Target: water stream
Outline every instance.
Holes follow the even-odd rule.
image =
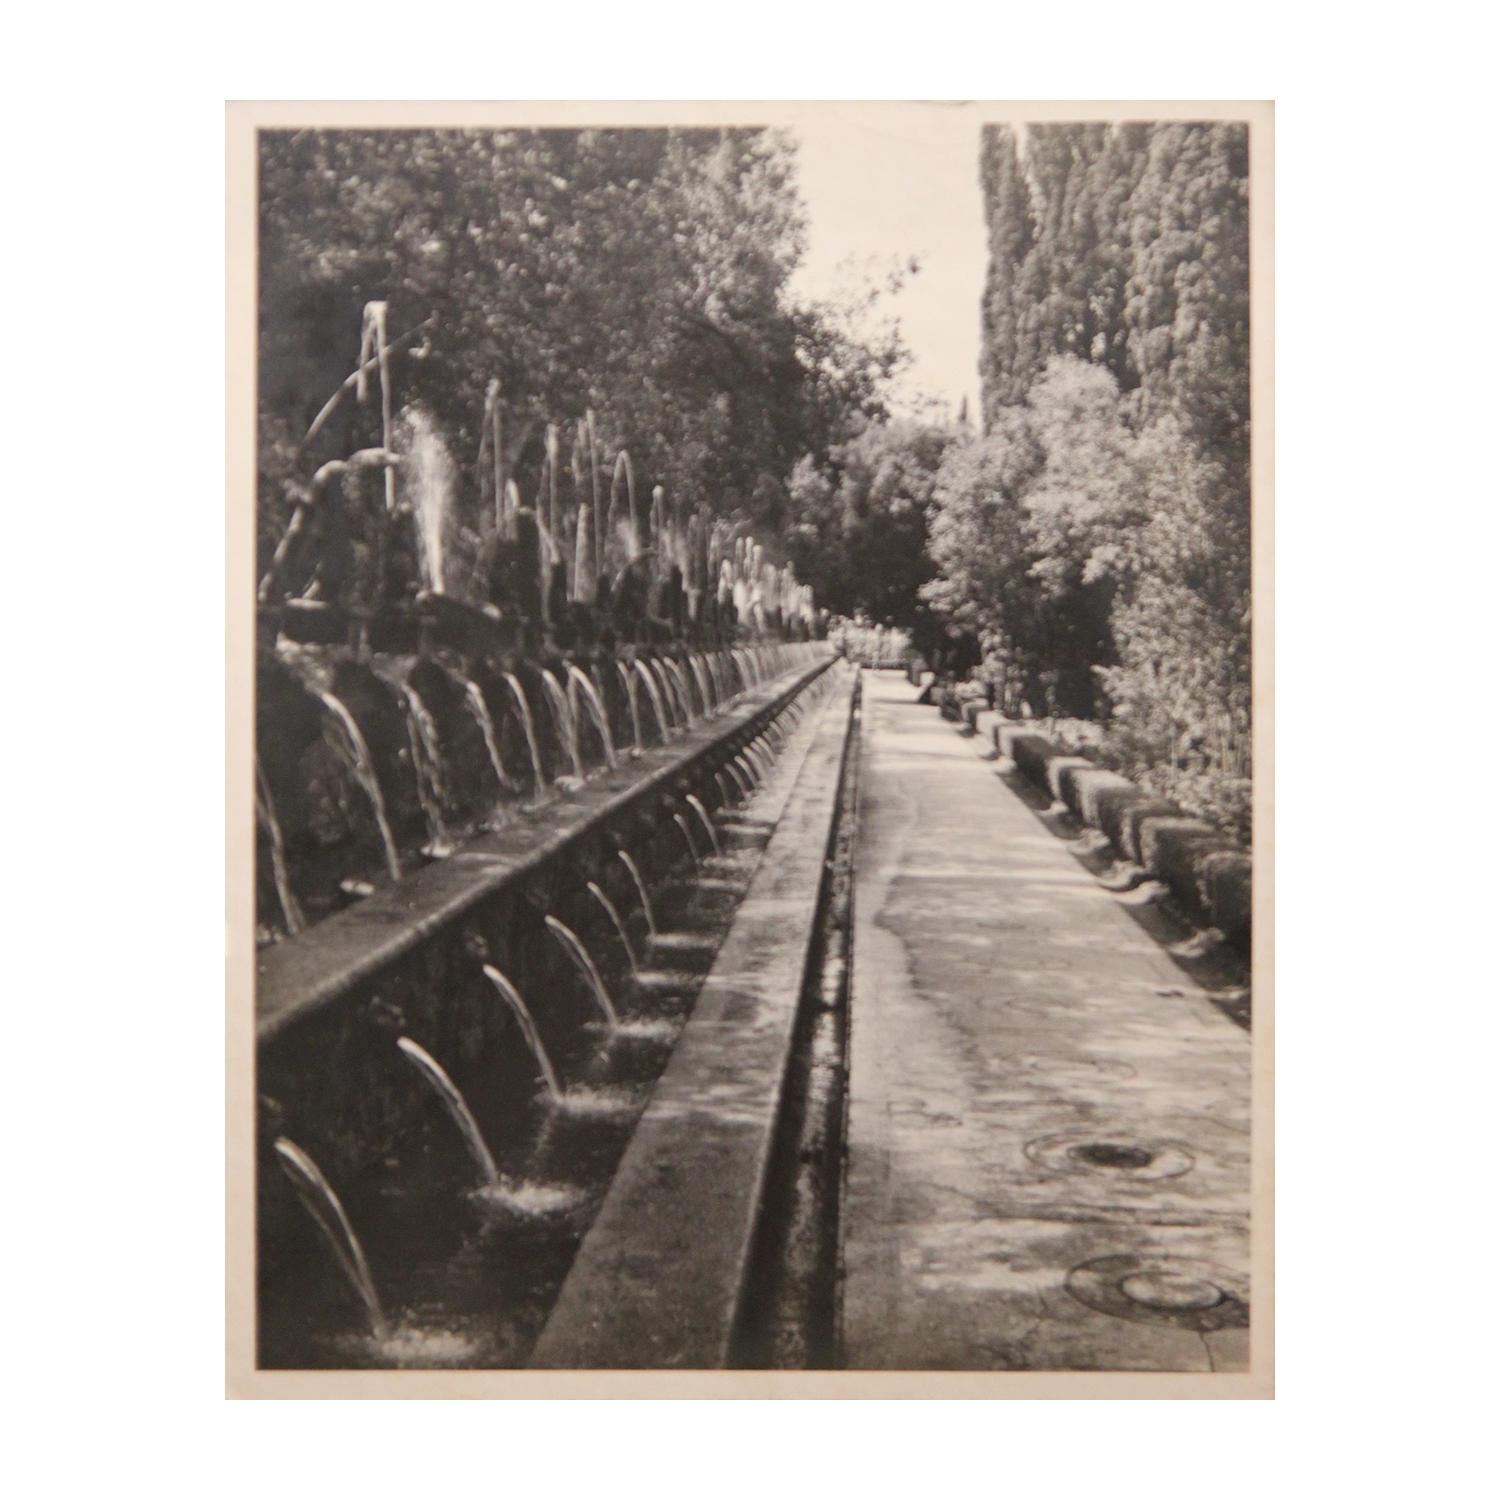
[[[408,1037],[400,1036],[397,1042],[398,1048],[435,1092],[460,1132],[466,1146],[486,1185],[495,1186],[500,1180],[498,1170],[476,1122],[462,1094],[441,1065],[422,1047]]]
[[[387,1337],[388,1325],[363,1249],[341,1202],[313,1160],[299,1147],[286,1137],[280,1137],[273,1143],[280,1164],[334,1253],[335,1258],[365,1310],[372,1334],[380,1341]]]
[[[544,772],[531,707],[522,685],[514,673],[503,673],[503,679],[510,689],[516,702],[527,743],[534,781],[534,795],[539,801],[546,796],[547,783]]]
[[[611,1028],[619,1026],[619,1018],[602,976],[584,944],[573,930],[549,913],[545,918],[545,923],[583,975],[606,1022]]]
[[[612,735],[603,702],[594,682],[575,665],[570,663],[567,669],[571,690],[574,686],[581,692],[583,700],[588,705],[602,742],[606,761],[610,769],[615,769],[618,763]],[[575,704],[572,700],[570,691],[570,714],[576,727],[577,717]]]
[[[399,685],[405,704],[418,795],[428,823],[431,839],[427,852],[434,857],[442,857],[452,852],[454,845],[443,811],[446,794],[437,726],[423,699],[409,682],[402,680]]]
[[[568,751],[575,776],[580,782],[586,779],[578,742],[578,729],[568,698],[554,674],[549,669],[543,669],[540,674],[559,737]]]
[[[693,808],[705,830],[715,855],[721,854],[722,850],[716,829],[704,805],[696,795],[690,793],[685,796],[686,802]]]
[[[343,731],[347,743],[339,747],[371,806],[382,842],[387,870],[392,880],[399,880],[403,874],[396,841],[388,818],[385,801],[378,779],[369,747],[357,722],[347,706],[331,692],[319,690],[317,696]]]
[[[688,823],[681,813],[673,813],[673,819],[683,836],[689,851],[695,871],[700,868],[700,859]]]
[[[305,921],[293,887],[286,852],[284,835],[277,817],[269,786],[257,756],[256,761],[256,809],[269,841],[274,884],[288,934],[293,936],[303,930]]]
[[[643,752],[643,747],[637,695],[638,691],[635,679],[625,662],[617,660],[616,665],[624,686],[628,703],[634,741],[634,749],[637,756]]]
[[[626,925],[619,911],[611,899],[595,881],[589,881],[586,887],[605,912],[615,929],[619,937],[633,977],[639,973],[639,961]]]
[[[642,658],[636,658],[635,665],[640,676],[645,684],[657,721],[661,743],[666,744],[670,738],[670,733],[667,718],[660,691],[655,679]]]
[[[483,964],[483,973],[509,1007],[535,1060],[549,1096],[555,1101],[562,1093],[557,1072],[544,1046],[532,1015],[519,991],[507,977],[490,963]]]
[[[618,856],[625,865],[636,888],[646,922],[649,936],[654,941],[659,935],[650,896],[638,866],[628,851],[621,849]]]

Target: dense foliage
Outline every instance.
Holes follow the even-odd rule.
[[[927,512],[940,466],[958,431],[908,419],[871,423],[849,441],[834,447],[822,463],[804,456],[793,473],[790,489],[792,525],[786,545],[799,577],[811,583],[820,604],[842,615],[863,615],[875,623],[899,623],[922,633],[925,606],[919,592],[935,571],[926,549]]]
[[[1014,705],[1110,721],[1108,747],[1129,769],[1196,809],[1243,827],[1249,732],[1249,435],[1247,139],[1239,124],[1029,126],[1023,143],[1008,125],[987,128],[981,162],[992,253],[983,304],[984,435],[948,452],[934,484],[929,546],[938,574],[923,590],[932,606],[975,632],[987,654],[986,669]]]
[[[900,357],[895,338],[863,339],[835,309],[796,304],[786,288],[803,250],[802,210],[792,183],[790,144],[772,131],[671,130],[266,132],[261,144],[259,389],[262,547],[286,522],[285,484],[321,461],[379,441],[378,413],[347,399],[308,450],[301,445],[312,419],[359,361],[362,308],[384,300],[392,339],[421,328],[392,358],[400,403],[417,402],[434,419],[462,474],[459,523],[475,530],[485,523],[487,466],[476,461],[486,437],[485,392],[497,380],[505,403],[504,458],[530,503],[542,467],[544,425],[597,413],[601,449],[628,448],[643,481],[664,484],[677,501],[750,522],[770,540],[787,520],[787,482],[799,456],[825,454],[883,411],[881,387]]]

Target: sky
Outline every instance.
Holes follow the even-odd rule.
[[[914,360],[896,396],[903,407],[924,393],[939,398],[952,416],[965,395],[976,420],[979,410],[980,301],[988,257],[978,173],[980,114],[974,107],[956,103],[842,103],[805,107],[790,128],[798,143],[800,189],[808,210],[809,248],[793,287],[807,296],[829,296],[848,283],[850,271],[867,267],[879,278],[893,262],[917,256],[922,268],[884,307],[897,318]]]

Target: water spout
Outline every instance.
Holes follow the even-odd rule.
[[[626,954],[633,976],[639,973],[638,960],[625,923],[614,903],[596,882],[588,881],[587,888],[604,910],[615,928]]]
[[[681,813],[674,813],[673,818],[687,844],[693,863],[695,871],[699,870],[700,864],[698,853],[688,824]]]
[[[487,1186],[495,1186],[500,1181],[498,1171],[477,1124],[462,1095],[447,1073],[426,1050],[405,1035],[397,1039],[397,1047],[431,1087],[458,1128],[474,1163],[479,1169]]]
[[[722,850],[716,830],[704,805],[696,795],[688,794],[684,799],[694,810],[708,835],[715,856],[721,854]]]
[[[645,918],[650,939],[654,942],[659,937],[653,910],[647,889],[638,867],[628,851],[620,849],[619,856],[626,867],[636,888]]]
[[[451,511],[455,477],[454,466],[441,437],[427,413],[419,407],[407,413],[408,441],[407,470],[413,495],[413,512],[417,527],[419,557],[426,589],[438,594],[445,592],[444,565],[445,538]]]
[[[666,679],[671,685],[671,689],[680,712],[684,728],[690,728],[695,717],[692,708],[691,698],[687,685],[686,678],[679,664],[670,658],[664,658],[661,663]]]
[[[483,967],[483,973],[509,1007],[537,1064],[549,1096],[555,1100],[562,1094],[556,1071],[545,1049],[533,1017],[518,990],[506,976],[487,962]]]
[[[661,741],[664,745],[670,738],[670,733],[667,716],[657,682],[643,659],[636,658],[635,665],[641,678],[644,682],[657,720]]]
[[[679,708],[671,682],[661,660],[653,658],[647,664],[651,677],[656,683],[671,726],[674,731],[682,726],[679,720]]]
[[[616,665],[625,689],[628,702],[634,740],[635,754],[640,755],[643,751],[643,746],[637,696],[636,681],[625,662],[617,660]]]
[[[399,685],[407,710],[407,720],[418,794],[433,839],[428,851],[435,857],[442,857],[452,852],[454,846],[443,812],[445,796],[440,747],[436,725],[425,703],[409,682],[401,681]]]
[[[524,731],[534,779],[536,797],[541,800],[546,794],[546,784],[531,708],[521,683],[514,673],[505,673],[502,677],[510,689],[516,702]]]
[[[567,667],[570,689],[575,687],[582,692],[583,701],[587,703],[601,738],[607,763],[612,770],[618,765],[613,739],[602,699],[594,682],[575,665],[570,662]],[[570,712],[576,724],[576,711],[570,700]]]
[[[581,782],[585,775],[578,744],[577,724],[567,697],[554,674],[550,670],[542,669],[541,676],[544,688],[559,736],[569,753],[576,778]]]
[[[568,954],[587,981],[596,1002],[610,1027],[618,1026],[618,1017],[602,977],[583,943],[571,929],[549,913],[545,918],[546,925]]]
[[[387,870],[393,880],[399,880],[403,874],[396,842],[388,819],[385,802],[368,745],[360,728],[349,709],[331,692],[319,691],[317,696],[342,729],[346,738],[345,756],[355,777],[370,803],[381,837]]]
[[[706,716],[716,712],[717,706],[710,682],[708,671],[703,658],[698,654],[689,655],[689,664],[697,685]]]
[[[372,1333],[378,1341],[388,1336],[388,1326],[363,1250],[340,1201],[315,1163],[302,1149],[286,1137],[280,1137],[273,1143],[280,1165],[330,1246],[340,1267],[364,1307]]]
[[[295,935],[303,929],[305,920],[292,885],[283,832],[277,818],[269,786],[257,756],[256,763],[256,811],[269,840],[274,884],[282,911],[288,935]]]
[[[496,730],[491,712],[482,690],[476,682],[461,674],[455,674],[464,691],[466,704],[481,732],[489,761],[502,791],[514,789],[514,785],[506,772],[501,758]]]

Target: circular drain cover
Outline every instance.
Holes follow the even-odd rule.
[[[1167,1324],[1206,1334],[1224,1328],[1249,1326],[1248,1290],[1241,1277],[1215,1264],[1170,1256],[1114,1255],[1084,1262],[1069,1272],[1066,1282],[1067,1291],[1077,1300],[1100,1312],[1134,1321]]]
[[[1049,1172],[1073,1175],[1084,1173],[1116,1174],[1146,1180],[1162,1180],[1182,1176],[1195,1166],[1195,1158],[1187,1148],[1176,1142],[1139,1139],[1123,1135],[1099,1134],[1092,1132],[1072,1132],[1032,1140],[1023,1147],[1028,1159]]]

